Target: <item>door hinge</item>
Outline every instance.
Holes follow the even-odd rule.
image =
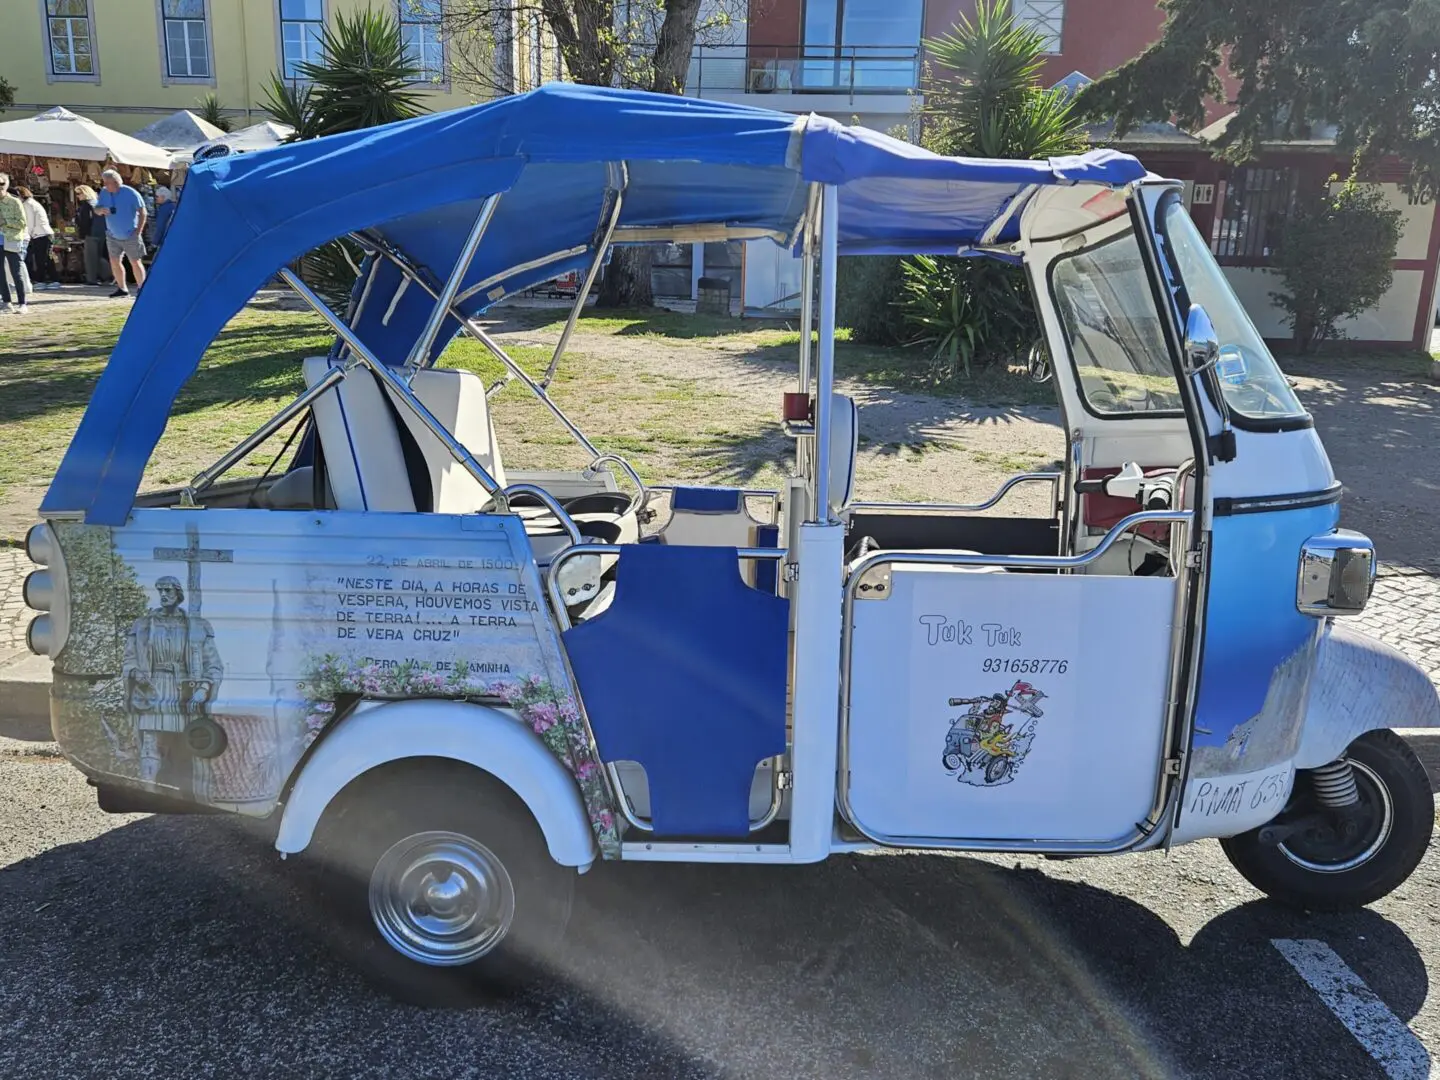
[[[1185,567],[1190,570],[1199,570],[1202,565],[1202,556],[1200,551],[1190,551],[1185,554],[1184,563]]]
[[[800,576],[800,567],[797,562],[787,561],[783,563],[782,572],[782,580],[786,582],[797,582]]]
[[[787,770],[778,770],[775,775],[775,782],[777,790],[786,790],[793,787],[793,773]]]
[[[1163,775],[1168,776],[1179,776],[1181,772],[1182,762],[1179,757],[1172,757],[1164,760],[1163,765]]]

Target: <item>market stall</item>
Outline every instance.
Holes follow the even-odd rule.
[[[63,281],[75,281],[83,278],[83,240],[76,236],[74,188],[83,183],[99,190],[101,170],[113,167],[145,197],[152,215],[154,186],[168,181],[173,157],[169,151],[108,128],[59,106],[33,117],[0,123],[0,170],[10,175],[14,184],[27,186],[47,209],[55,232],[52,253]]]

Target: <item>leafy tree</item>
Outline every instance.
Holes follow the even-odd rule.
[[[286,83],[279,73],[272,73],[264,105],[279,121],[294,128],[296,140],[367,128],[421,115],[425,110],[411,83],[422,73],[412,62],[397,19],[393,14],[366,9],[350,17],[338,12],[334,28],[327,25],[322,32],[322,62],[296,64],[297,72],[305,82]]]
[[[326,27],[321,38],[323,62],[297,64],[297,72],[307,82],[286,83],[278,73],[272,73],[265,106],[279,122],[294,128],[291,142],[375,126],[421,115],[424,110],[410,83],[422,73],[412,62],[395,15],[366,9],[351,17],[339,12],[334,28]],[[343,308],[354,282],[363,253],[350,241],[341,239],[319,247],[301,259],[300,274],[331,307]]]
[[[0,77],[0,111],[12,107],[14,103],[14,97],[15,87],[2,77]]]
[[[1162,37],[1139,56],[1084,89],[1078,103],[1088,116],[1115,118],[1120,135],[1141,120],[1174,120],[1190,130],[1202,126],[1207,98],[1226,98],[1218,73],[1223,63],[1238,83],[1234,116],[1216,145],[1230,161],[1248,160],[1262,140],[1310,135],[1317,126],[1334,123],[1341,152],[1367,159],[1394,153],[1413,165],[1412,183],[1419,190],[1434,190],[1440,171],[1440,78],[1440,5],[1431,0],[1269,0],[1159,0],[1166,15]]]
[[[1007,0],[979,0],[973,20],[962,17],[951,33],[926,43],[934,73],[927,73],[921,142],[926,148],[951,156],[1027,159],[1043,158],[1082,151],[1086,145],[1082,122],[1062,93],[1042,88],[1039,81],[1045,47],[1043,36],[1013,20]],[[969,375],[974,364],[1003,363],[1021,354],[1040,333],[1028,283],[1021,270],[986,258],[918,258],[906,264],[902,310],[917,342],[935,348],[937,376]]]
[[[1319,342],[1343,336],[1336,324],[1375,306],[1393,283],[1392,265],[1401,233],[1401,211],[1389,208],[1378,189],[1359,185],[1352,179],[1337,191],[1303,205],[1284,230],[1274,264],[1283,279],[1284,289],[1271,294],[1274,301],[1287,313],[1297,350],[1306,354]]]
[[[204,96],[198,100],[199,111],[198,115],[204,120],[225,132],[231,132],[233,127],[231,118],[225,115],[223,107],[215,94],[211,93]]]
[[[452,79],[485,97],[512,92],[532,81],[515,70],[515,54],[528,55],[536,32],[557,51],[567,80],[588,85],[630,88],[677,94],[684,91],[694,44],[716,39],[734,22],[734,12],[743,10],[742,0],[722,0],[706,8],[712,12],[701,18],[702,0],[453,0],[445,6],[441,22],[451,46]],[[612,308],[653,305],[650,275],[653,248],[625,246],[613,250],[601,287],[598,303]]]

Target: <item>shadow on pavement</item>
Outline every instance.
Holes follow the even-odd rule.
[[[471,1012],[422,1011],[382,1000],[316,941],[324,913],[310,902],[306,870],[275,859],[263,838],[222,819],[147,819],[122,825],[88,842],[59,847],[0,871],[0,1076],[111,1077],[160,1066],[169,1075],[638,1076],[1080,1077],[1383,1076],[1269,943],[1274,937],[1315,937],[1329,942],[1403,1020],[1415,1014],[1429,989],[1424,963],[1405,933],[1376,913],[1308,918],[1258,902],[1232,908],[1205,925],[1188,945],[1150,908],[1094,886],[959,856],[872,856],[799,867],[644,865],[598,867],[583,879],[562,980],[551,989]],[[1152,855],[1127,857],[1138,877],[1160,869]]]

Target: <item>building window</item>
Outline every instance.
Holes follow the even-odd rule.
[[[1012,15],[1015,22],[1028,27],[1042,37],[1044,52],[1055,54],[1062,52],[1062,37],[1065,0],[1012,0]]]
[[[46,0],[47,30],[50,55],[50,70],[52,75],[92,77],[96,74],[93,48],[92,29],[88,0]]]
[[[1281,235],[1297,204],[1298,185],[1296,171],[1288,168],[1243,167],[1233,170],[1224,191],[1222,212],[1216,216],[1212,237],[1212,249],[1220,262],[1258,263],[1268,262],[1277,249]]]
[[[322,63],[323,58],[324,9],[323,0],[279,0],[283,74],[288,80],[303,78],[298,65]]]
[[[801,89],[914,89],[918,84],[918,58],[924,7],[923,0],[805,0],[803,40],[805,60],[801,72]]]
[[[411,65],[419,69],[417,81],[441,83],[445,80],[445,64],[444,47],[441,37],[441,0],[399,0],[399,15],[402,35]]]
[[[162,0],[161,10],[168,77],[208,79],[211,75],[206,18],[206,0]]]

